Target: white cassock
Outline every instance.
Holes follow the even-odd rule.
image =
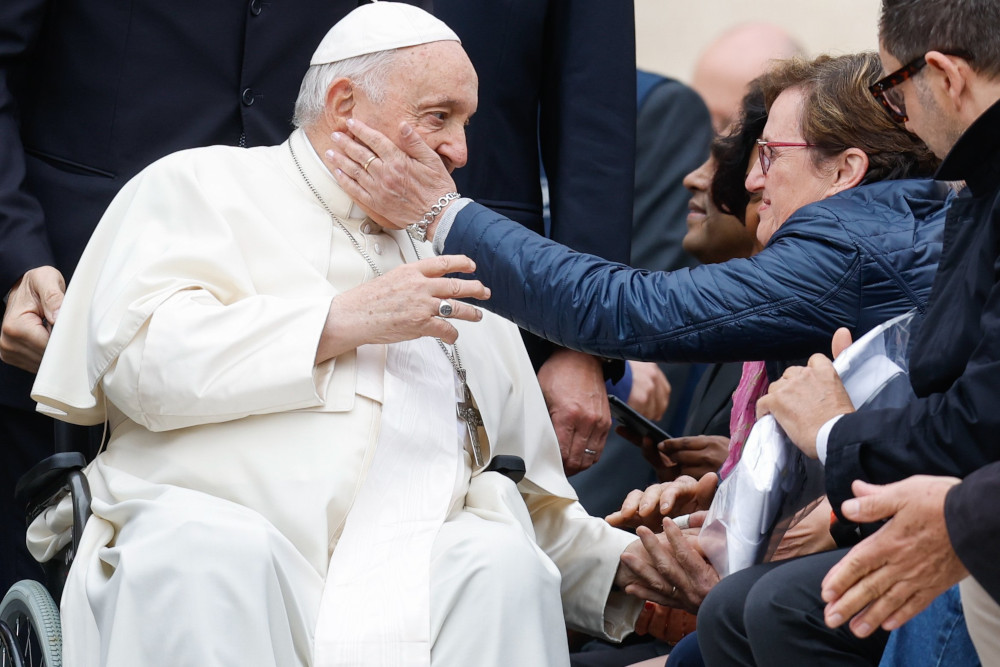
[[[73,278],[34,387],[41,408],[74,423],[110,422],[110,442],[87,471],[94,495],[93,510],[62,598],[66,667],[158,665],[567,665],[565,626],[618,640],[630,631],[642,602],[611,590],[619,556],[634,537],[586,514],[564,476],[554,433],[516,326],[487,313],[481,323],[457,322],[461,360],[482,415],[485,455],[510,454],[524,458],[528,474],[520,484],[473,468],[464,424],[456,419],[457,375],[433,339],[363,347],[316,366],[313,360],[332,297],[373,277],[371,269],[311,192],[291,157],[290,144],[309,179],[383,273],[418,256],[406,232],[383,230],[359,213],[319,160],[301,131],[280,146],[250,149],[215,147],[184,151],[159,160],[124,187],[97,228]],[[66,539],[65,506],[44,513],[28,530],[35,557],[48,558]],[[418,244],[420,256],[431,257],[430,244]]]

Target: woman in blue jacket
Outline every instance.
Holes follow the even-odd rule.
[[[608,357],[663,361],[788,360],[828,350],[832,333],[845,326],[857,337],[879,323],[912,309],[924,310],[941,249],[941,235],[950,192],[946,186],[927,179],[937,162],[921,141],[891,120],[867,89],[883,72],[876,54],[867,53],[784,63],[761,78],[770,113],[759,144],[760,159],[747,178],[747,187],[763,195],[758,238],[766,247],[754,257],[670,272],[647,272],[575,252],[530,232],[470,200],[451,201],[426,230],[440,254],[467,255],[477,263],[476,277],[492,288],[492,298],[484,306],[561,345]],[[358,143],[345,136],[334,137],[341,150],[328,155],[339,183],[380,222],[403,229],[455,186],[438,159],[413,132],[403,139],[404,150],[357,122]]]

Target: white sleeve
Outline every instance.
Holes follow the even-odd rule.
[[[434,237],[432,241],[434,252],[438,255],[444,254],[444,247],[447,236],[459,212],[467,205],[473,201],[471,198],[460,198],[451,204],[442,214],[434,233]]]
[[[561,589],[565,616],[568,627],[579,630],[614,641],[619,641],[633,631],[636,619],[642,608],[643,601],[619,591],[612,591],[613,581],[619,565],[621,554],[629,544],[637,540],[636,536],[611,526],[602,519],[590,516],[579,502],[551,495],[527,493],[523,495],[531,516],[538,544],[558,567],[562,576]]]
[[[107,398],[133,420],[151,430],[158,431],[322,405],[326,383],[334,363],[315,365],[315,354],[330,305],[330,296],[292,299],[256,295],[225,305],[206,290],[191,289],[177,292],[160,304],[134,338],[122,349],[102,380]]]
[[[838,415],[824,423],[818,431],[816,441],[816,451],[818,460],[825,465],[827,454],[828,443],[829,435],[834,425],[843,415]]]

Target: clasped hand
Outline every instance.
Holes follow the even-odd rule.
[[[698,547],[696,534],[686,534],[670,519],[663,519],[661,532],[655,533],[643,525],[636,530],[639,540],[633,543],[623,552],[616,582],[626,593],[645,600],[695,613],[708,593],[721,578]]]
[[[66,287],[62,274],[52,266],[42,266],[27,272],[10,292],[0,332],[0,359],[9,364],[33,373],[37,371],[51,331],[59,312]]]

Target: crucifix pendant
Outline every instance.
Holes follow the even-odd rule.
[[[476,468],[481,468],[484,464],[484,460],[478,430],[483,424],[481,414],[473,402],[471,392],[463,376],[461,382],[463,398],[457,405],[457,415],[467,426]]]

